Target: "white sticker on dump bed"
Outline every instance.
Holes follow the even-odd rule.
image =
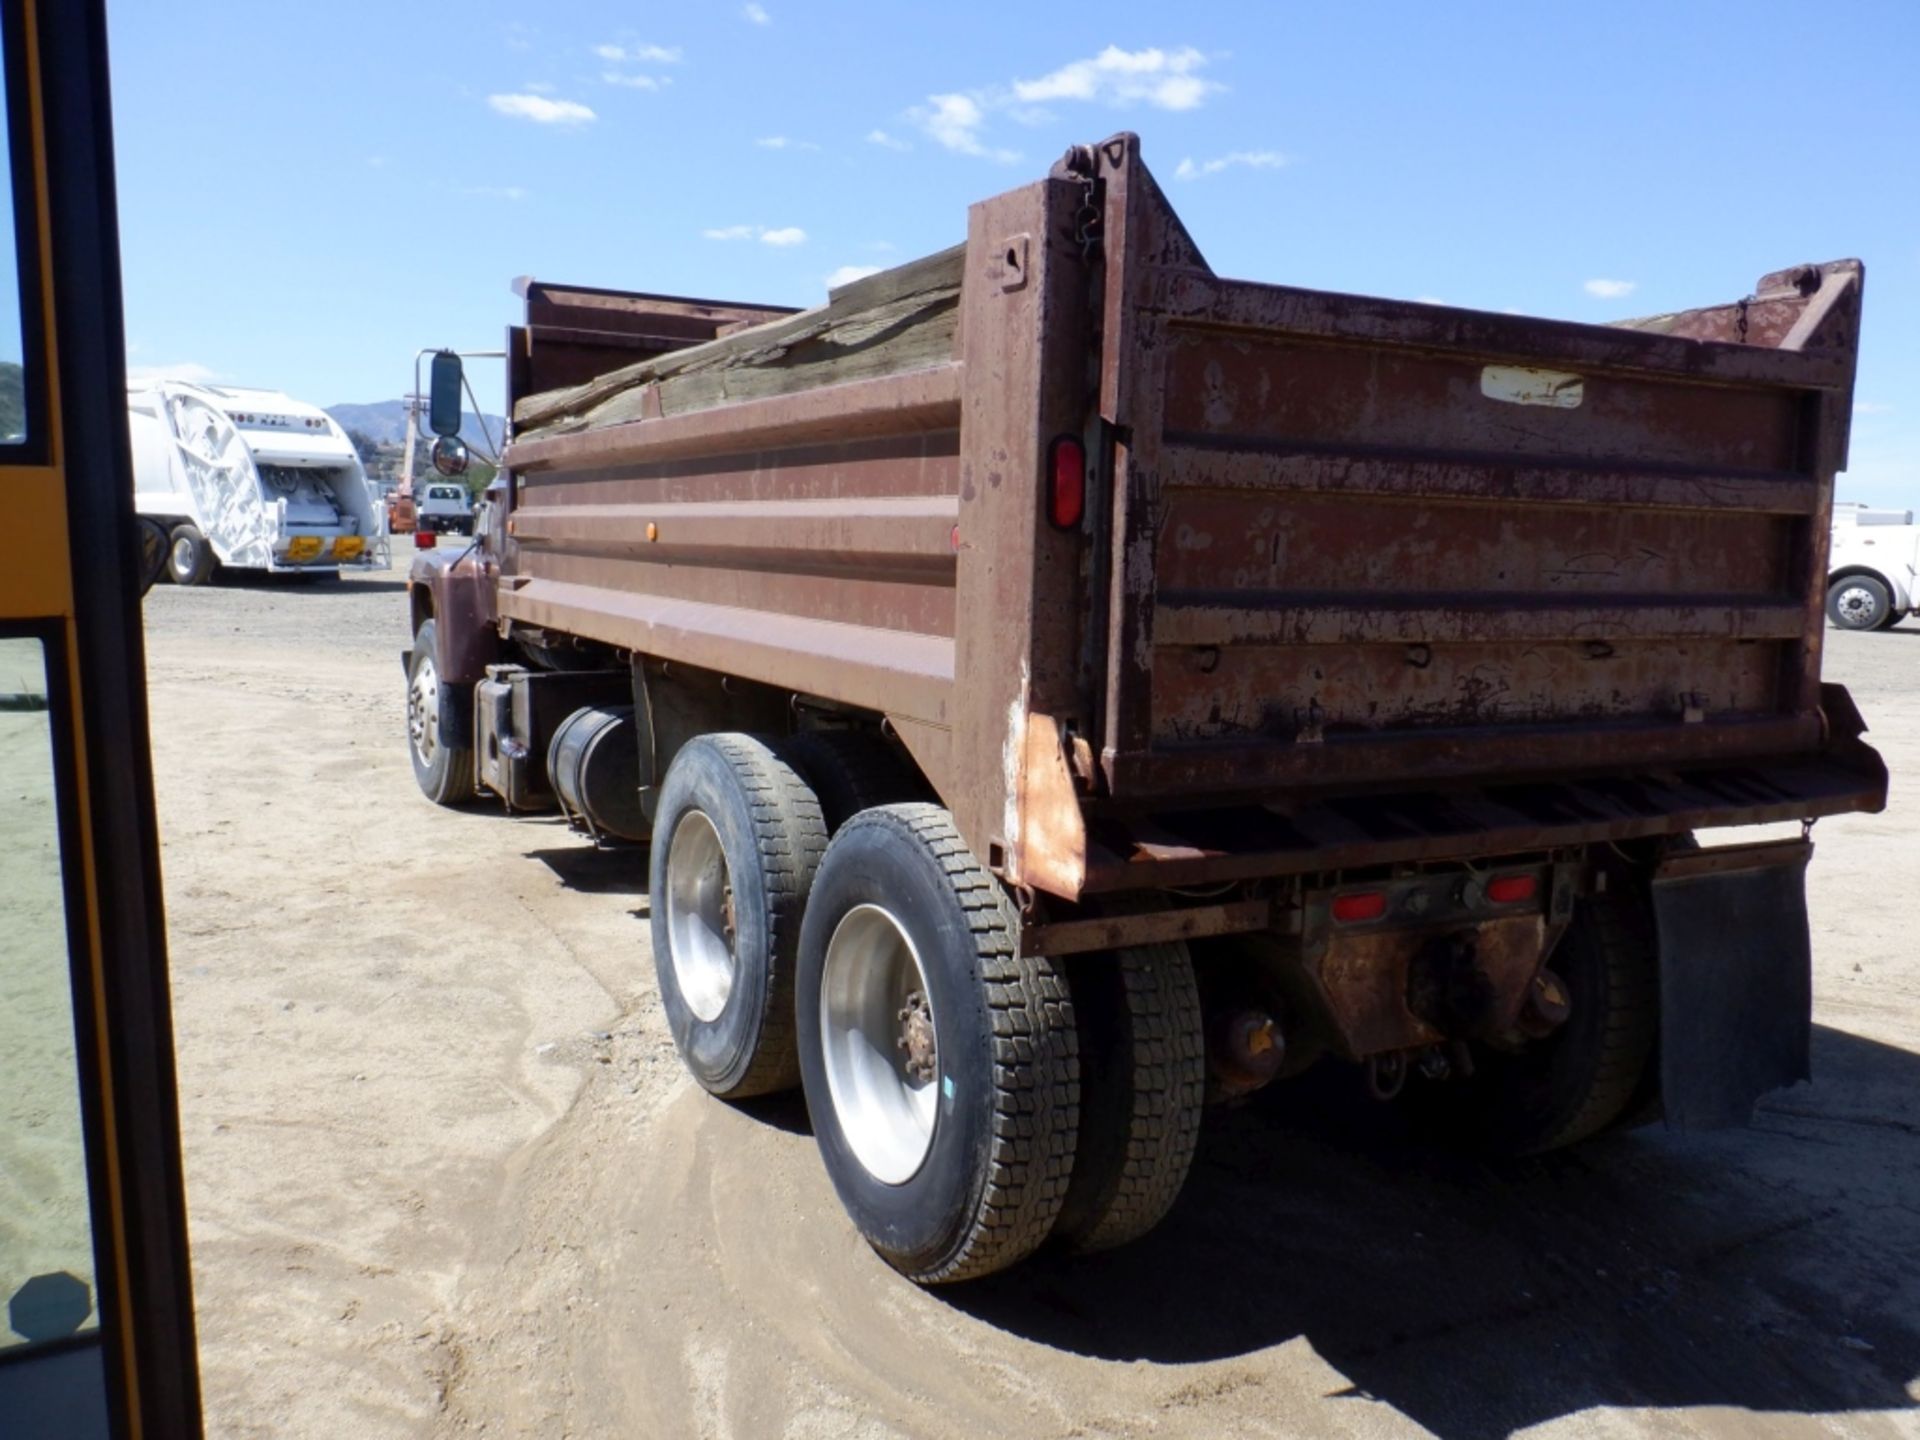
[[[1510,403],[1567,408],[1577,408],[1583,400],[1583,378],[1579,375],[1537,369],[1497,366],[1487,366],[1482,369],[1481,390],[1486,397]]]

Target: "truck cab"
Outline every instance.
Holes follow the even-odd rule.
[[[1835,627],[1852,630],[1889,629],[1920,606],[1920,532],[1912,511],[1839,504],[1835,506],[1828,568],[1827,617]]]

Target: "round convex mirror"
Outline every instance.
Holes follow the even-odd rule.
[[[431,453],[432,464],[440,474],[450,477],[462,476],[467,472],[470,462],[470,454],[465,444],[455,436],[442,436],[435,441]]]

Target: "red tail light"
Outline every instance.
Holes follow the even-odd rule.
[[[1086,467],[1084,447],[1077,437],[1062,436],[1053,441],[1050,458],[1048,497],[1048,513],[1051,523],[1057,528],[1065,530],[1078,527],[1084,515],[1086,492]]]
[[[1357,923],[1379,919],[1386,911],[1387,898],[1385,892],[1355,892],[1336,896],[1332,901],[1331,910],[1334,920],[1344,923]]]
[[[1502,876],[1488,882],[1485,893],[1489,901],[1499,904],[1511,904],[1533,899],[1536,888],[1536,878],[1531,874]]]
[[[416,549],[424,549],[435,548],[437,541],[436,533],[428,530],[419,530],[415,532],[414,543]]]

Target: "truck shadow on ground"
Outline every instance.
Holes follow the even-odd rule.
[[[624,894],[632,897],[637,905],[633,913],[644,915],[648,910],[647,888],[649,852],[647,847],[621,844],[597,845],[583,843],[579,837],[572,835],[558,817],[539,817],[554,827],[562,843],[556,847],[529,851],[526,857],[544,864],[567,889],[586,894]]]
[[[1816,1084],[1775,1096],[1749,1131],[1685,1137],[1651,1129],[1542,1159],[1491,1164],[1419,1144],[1388,1109],[1359,1098],[1337,1072],[1282,1088],[1208,1127],[1187,1190],[1167,1223],[1140,1244],[1102,1256],[1041,1258],[998,1277],[937,1293],[960,1310],[1036,1342],[1095,1357],[1176,1364],[1242,1357],[1301,1336],[1351,1383],[1334,1394],[1374,1397],[1443,1436],[1477,1440],[1597,1406],[1730,1406],[1773,1413],[1913,1409],[1920,1351],[1920,1055],[1823,1027],[1815,1033]]]
[[[224,569],[218,572],[213,583],[219,588],[260,591],[276,591],[324,597],[350,598],[371,593],[398,593],[407,589],[406,578],[374,578],[358,574],[339,576],[329,573],[308,574]]]

